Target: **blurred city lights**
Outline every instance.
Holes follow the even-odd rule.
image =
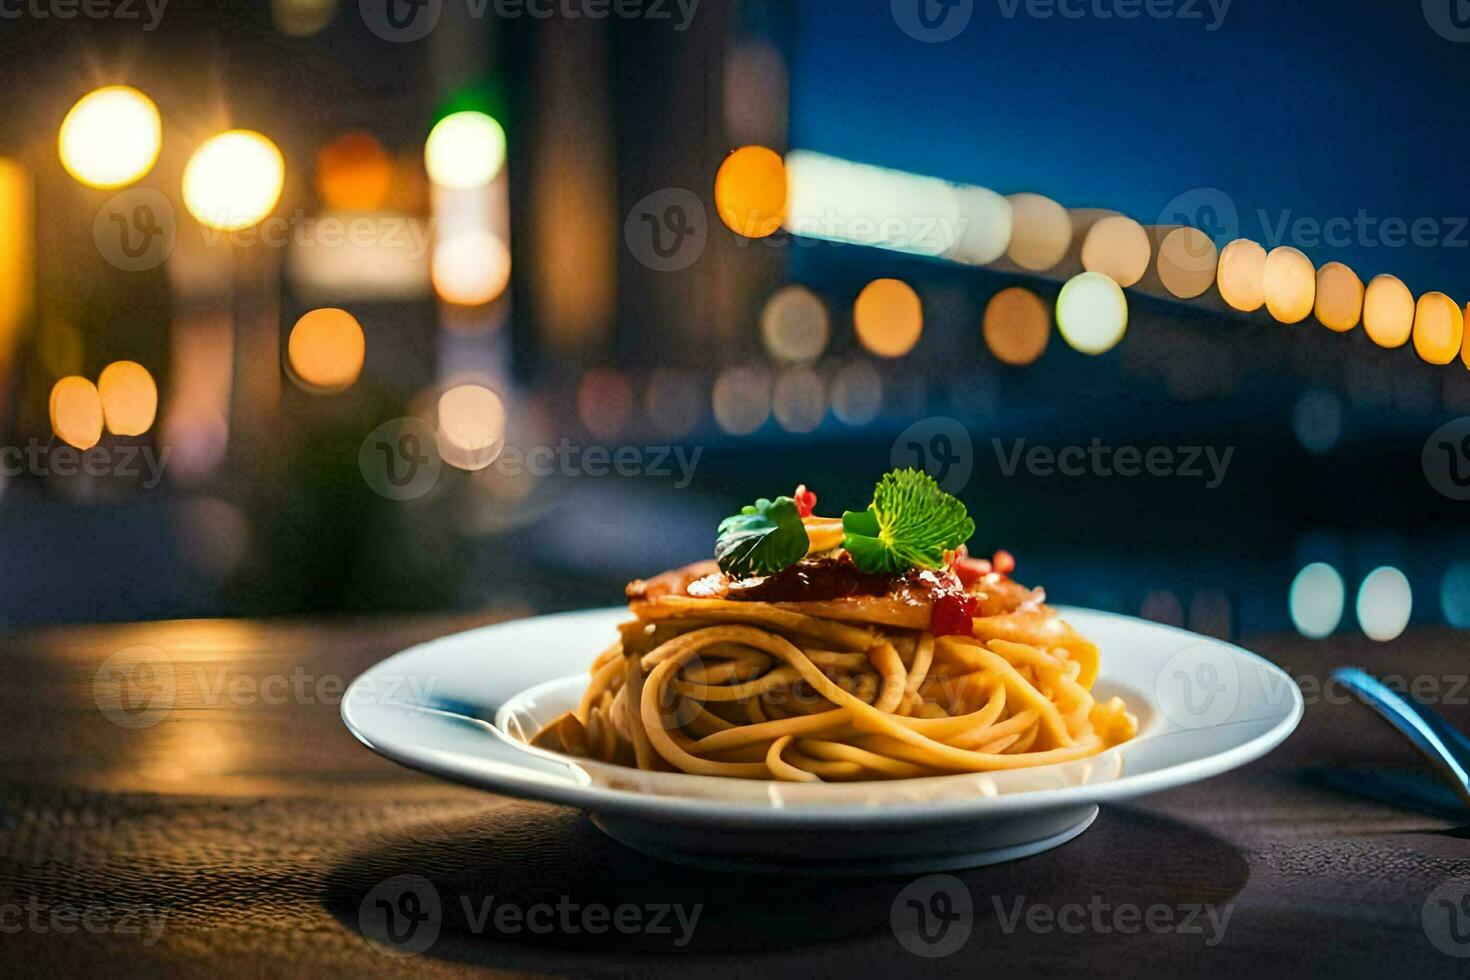
[[[1267,257],[1262,273],[1262,286],[1266,308],[1277,321],[1287,324],[1296,324],[1307,318],[1314,309],[1316,294],[1316,272],[1310,260],[1301,251],[1289,246],[1281,246],[1272,250]]]
[[[103,404],[96,386],[86,378],[78,376],[68,376],[57,381],[50,392],[49,413],[52,430],[58,438],[77,449],[86,450],[97,444],[101,439],[104,422]]]
[[[715,179],[714,196],[717,212],[726,226],[736,233],[749,238],[764,238],[778,230],[784,221],[787,195],[787,179],[784,162],[777,153],[763,146],[747,146],[736,150],[727,156],[719,168]]]
[[[1042,272],[1050,270],[1063,260],[1071,244],[1073,232],[1070,218],[1065,208],[1055,201],[1041,195],[1032,193],[1017,193],[1007,197],[1012,209],[1011,235],[1006,254],[1016,265],[1031,271]]]
[[[987,347],[996,358],[1005,364],[1023,366],[1033,363],[1044,353],[1049,341],[1050,327],[1050,312],[1046,304],[1037,294],[1023,287],[1012,287],[1001,291],[991,298],[984,312],[983,335]]]
[[[1461,352],[1464,338],[1464,313],[1456,302],[1442,292],[1429,292],[1420,297],[1417,303],[1412,335],[1414,346],[1420,357],[1431,364],[1444,365],[1452,363]]]
[[[1315,317],[1326,327],[1336,332],[1347,332],[1356,328],[1362,317],[1365,291],[1362,281],[1352,269],[1340,262],[1329,262],[1318,269],[1315,306]]]
[[[768,300],[761,314],[762,337],[767,350],[773,358],[781,361],[806,362],[816,360],[824,351],[828,343],[830,320],[826,305],[811,291],[799,285],[788,285],[776,291]]]
[[[651,375],[644,392],[643,409],[649,424],[659,434],[671,437],[685,436],[698,425],[703,412],[704,398],[702,390],[693,378],[684,373],[670,370],[657,370]]]
[[[506,414],[503,402],[495,392],[480,384],[466,383],[450,388],[441,395],[438,402],[438,425],[436,433],[440,456],[447,463],[460,469],[473,471],[483,469],[493,463],[504,447],[506,432]]]
[[[249,130],[232,130],[212,137],[195,150],[184,169],[182,194],[186,208],[201,224],[216,229],[228,231],[250,227],[268,216],[279,200],[284,182],[284,160],[279,149],[265,136]]]
[[[1009,200],[998,193],[982,187],[961,185],[954,192],[963,228],[952,248],[946,253],[946,257],[958,262],[974,265],[986,265],[1000,259],[1005,253],[1010,243],[1013,226],[1013,209]]]
[[[103,410],[106,430],[116,435],[133,436],[142,435],[152,427],[157,413],[158,393],[155,381],[149,371],[140,364],[132,361],[116,361],[104,368],[98,379],[97,388]]]
[[[337,0],[271,0],[272,20],[277,30],[289,36],[306,37],[318,33],[329,24],[337,9]]]
[[[1456,560],[1447,568],[1441,581],[1440,596],[1443,613],[1447,622],[1458,629],[1470,628],[1470,560]]]
[[[380,142],[370,133],[358,131],[344,134],[325,144],[319,149],[316,159],[316,185],[324,208],[353,211],[368,211],[380,208],[387,196],[392,180],[392,161]]]
[[[116,188],[132,183],[148,173],[158,158],[161,146],[161,119],[155,104],[139,90],[116,84],[93,91],[77,102],[63,119],[58,136],[58,150],[63,167],[76,179],[86,185],[98,188]]]
[[[782,371],[775,381],[772,396],[772,412],[782,428],[791,433],[808,433],[819,427],[826,414],[828,405],[825,385],[816,372],[805,366],[791,366]]]
[[[922,304],[917,294],[908,284],[896,279],[883,278],[872,281],[861,291],[854,305],[854,325],[859,340],[866,349],[878,356],[889,358],[899,358],[909,353],[919,341],[923,325]]]
[[[1344,612],[1346,593],[1345,584],[1339,572],[1329,564],[1318,562],[1307,565],[1298,572],[1290,588],[1289,597],[1290,616],[1297,630],[1304,636],[1315,639],[1326,637],[1335,631],[1340,623]]]
[[[430,179],[440,186],[454,188],[470,188],[488,184],[497,176],[504,164],[506,155],[506,135],[500,123],[485,113],[473,110],[466,110],[447,115],[434,126],[425,143],[424,160]]]
[[[1384,274],[1375,277],[1368,285],[1365,291],[1362,320],[1365,331],[1374,342],[1383,348],[1399,348],[1408,341],[1412,333],[1416,305],[1412,294],[1402,281],[1391,275]]]
[[[793,150],[784,158],[787,177],[786,230],[799,236],[871,246],[915,254],[940,256],[955,248],[961,232],[960,202],[954,185],[939,179],[856,163],[808,151]]]
[[[735,366],[720,371],[712,391],[712,408],[716,422],[722,430],[732,435],[749,435],[766,423],[771,411],[771,378],[769,372],[757,367]]]
[[[487,304],[499,297],[506,289],[510,281],[511,257],[509,250],[500,237],[488,231],[463,233],[436,245],[432,255],[431,276],[435,291],[444,302],[464,306],[477,306]]]
[[[1208,235],[1196,228],[1186,226],[1175,229],[1167,234],[1160,245],[1157,266],[1161,283],[1175,296],[1182,299],[1196,298],[1206,292],[1215,282],[1218,260],[1217,248]]]
[[[1233,308],[1242,312],[1255,312],[1265,303],[1264,276],[1267,253],[1258,243],[1244,239],[1238,239],[1227,244],[1220,254],[1217,278],[1219,291],[1225,302]]]
[[[1069,345],[1083,354],[1097,355],[1107,352],[1119,343],[1123,337],[1128,323],[1128,305],[1122,289],[1113,279],[1096,272],[1084,272],[1071,279],[1062,289],[1056,302],[1056,318],[1058,330]]]
[[[30,175],[16,162],[0,156],[0,366],[4,365],[12,355],[19,341],[23,325],[28,322],[33,304],[33,272],[35,247],[34,190]],[[52,376],[61,376],[80,369],[79,363],[76,368],[52,372]]]
[[[1336,394],[1326,391],[1313,391],[1302,394],[1293,407],[1293,429],[1301,445],[1310,452],[1319,455],[1329,452],[1337,443],[1341,435],[1342,419],[1341,401]]]
[[[1363,581],[1358,592],[1356,604],[1357,618],[1364,633],[1371,639],[1381,642],[1393,640],[1406,628],[1412,612],[1412,591],[1409,581],[1402,571],[1389,565],[1374,570]]]
[[[881,409],[883,388],[881,379],[874,367],[866,361],[859,360],[850,362],[839,370],[832,384],[832,406],[834,415],[844,424],[855,427],[867,425],[877,417]]]
[[[295,323],[288,340],[288,362],[292,376],[304,389],[317,393],[330,393],[344,390],[352,385],[360,375],[365,359],[365,335],[360,323],[349,313],[339,308],[321,308],[306,313]]]
[[[1124,287],[1135,285],[1147,272],[1153,251],[1148,235],[1143,226],[1133,219],[1122,215],[1113,215],[1095,222],[1089,230],[1083,243],[1081,258],[1084,269],[1106,275]]]
[[[576,401],[578,415],[587,431],[598,438],[609,439],[617,438],[627,429],[632,417],[634,399],[631,381],[625,373],[615,368],[592,368],[584,374],[577,388]]]
[[[180,553],[184,560],[197,571],[212,578],[223,579],[236,569],[248,553],[250,528],[248,518],[237,505],[212,497],[195,497],[186,500],[180,509],[177,528],[182,546]]]

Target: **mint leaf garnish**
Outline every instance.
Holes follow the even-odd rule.
[[[715,557],[722,571],[733,578],[745,578],[774,573],[800,560],[808,552],[809,540],[796,503],[792,497],[782,496],[775,500],[759,499],[754,506],[745,506],[740,513],[726,518],[719,525],[715,551]]]
[[[945,553],[956,549],[974,534],[974,524],[962,502],[941,490],[932,478],[922,471],[907,469],[889,472],[880,480],[868,510],[843,514],[844,546],[861,571],[876,574],[896,574],[912,568],[943,568]]]

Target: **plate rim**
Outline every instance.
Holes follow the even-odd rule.
[[[1210,779],[1263,757],[1293,733],[1303,717],[1305,705],[1301,689],[1285,669],[1238,644],[1129,615],[1074,606],[1055,605],[1061,617],[1076,612],[1176,634],[1183,638],[1222,645],[1269,675],[1289,693],[1290,709],[1267,731],[1226,750],[1136,775],[1125,773],[1114,780],[995,796],[966,796],[927,802],[902,801],[891,804],[842,804],[784,807],[774,801],[760,806],[732,801],[666,796],[588,784],[562,783],[538,776],[532,768],[489,774],[446,763],[431,752],[415,751],[376,738],[353,716],[355,690],[394,662],[410,660],[440,646],[461,642],[470,635],[515,625],[549,621],[628,614],[625,606],[584,609],[514,619],[442,635],[396,652],[367,668],[352,681],[341,700],[340,717],[351,734],[375,753],[407,767],[456,783],[507,797],[555,803],[590,812],[612,812],[646,819],[748,827],[754,819],[772,827],[830,825],[838,820],[856,830],[889,824],[951,823],[958,820],[1014,817],[1023,813],[1126,800]],[[486,719],[474,719],[485,727],[489,738],[511,739]],[[411,710],[431,710],[406,701],[396,705]]]

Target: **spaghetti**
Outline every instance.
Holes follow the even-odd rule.
[[[842,548],[828,547],[769,575],[736,579],[710,561],[629,585],[632,618],[591,666],[591,681],[578,707],[538,733],[532,744],[569,754],[644,769],[751,779],[810,782],[896,779],[1023,768],[1084,759],[1134,736],[1137,724],[1118,697],[1100,702],[1090,693],[1098,669],[1098,649],[1044,605],[1044,594],[1011,581],[998,554],[994,563],[969,559],[960,547],[944,569],[916,569],[900,574],[866,574]],[[805,517],[810,537],[819,538],[824,521]]]

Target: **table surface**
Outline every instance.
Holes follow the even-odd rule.
[[[950,955],[917,959],[890,925],[895,900],[913,878],[849,880],[702,873],[641,857],[606,839],[577,811],[497,797],[418,774],[377,757],[350,737],[337,718],[342,688],[370,664],[414,642],[502,617],[490,614],[450,619],[319,621],[193,621],[45,629],[9,635],[0,654],[0,707],[8,725],[0,749],[0,973],[20,976],[63,967],[97,973],[283,976],[302,973],[448,976],[473,973],[789,974],[1006,971],[1044,974],[1371,975],[1465,976],[1470,959],[1470,879],[1470,834],[1453,818],[1376,802],[1333,784],[1434,786],[1410,748],[1377,719],[1324,682],[1333,667],[1352,664],[1406,679],[1462,728],[1470,729],[1466,635],[1425,629],[1383,646],[1350,636],[1315,642],[1277,635],[1243,640],[1299,678],[1309,702],[1302,726],[1280,749],[1252,765],[1209,781],[1105,809],[1083,837],[1037,858],[957,874],[975,909],[970,939]],[[443,926],[427,951],[395,957],[364,937],[359,913],[382,883],[406,873],[426,877],[444,901]],[[160,649],[175,694],[168,712],[119,715],[105,692],[109,658],[136,659]],[[578,910],[631,904],[653,924],[658,906],[699,914],[693,928],[599,931]],[[502,903],[528,909],[540,903],[571,907],[537,934],[482,914]]]

